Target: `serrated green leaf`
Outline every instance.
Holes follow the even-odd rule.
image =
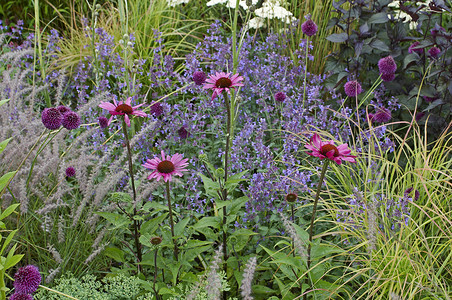
[[[152,235],[158,228],[161,225],[168,215],[168,213],[164,213],[164,214],[147,221],[141,225],[140,233],[143,234],[147,234]]]
[[[0,155],[3,152],[9,142],[12,138],[13,137],[9,138],[1,142],[0,143]]]
[[[219,197],[218,192],[220,189],[219,183],[214,181],[207,177],[202,174],[199,174],[199,175],[202,179],[203,180],[204,188],[207,194],[212,197],[217,198]]]

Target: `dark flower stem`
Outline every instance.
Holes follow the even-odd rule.
[[[156,289],[156,282],[158,269],[157,264],[158,248],[156,248],[154,256],[154,266],[155,264],[154,272],[154,276],[153,289],[157,300],[161,299],[160,298],[158,293]]]
[[[309,240],[307,252],[307,269],[309,273],[309,271],[311,264],[311,248],[313,236],[313,232],[314,222],[316,214],[317,206],[320,195],[320,193],[323,182],[329,162],[329,160],[325,160],[323,166],[320,177],[313,206],[313,211],[311,216],[311,220],[309,230]],[[307,276],[307,281],[309,278],[309,276]],[[306,297],[306,293],[304,298],[305,299]]]
[[[303,110],[305,107],[306,87],[307,72],[308,62],[309,41],[309,35],[306,39],[306,43],[305,52],[306,52],[305,57],[304,77],[303,84],[303,100],[302,104]]]
[[[125,141],[128,153],[128,157],[129,171],[130,175],[133,194],[133,203],[134,207],[133,212],[133,216],[137,215],[136,202],[136,191],[134,178],[133,167],[132,156],[130,144],[127,130],[127,126],[123,118],[122,124]],[[133,218],[133,225],[135,245],[137,253],[137,257],[138,261],[137,264],[138,272],[141,272],[141,267],[139,263],[142,261],[141,245],[139,241],[139,235],[140,225],[139,221]]]
[[[292,203],[289,205],[291,206],[291,210],[292,222],[295,223],[294,214],[294,204]],[[294,239],[292,239],[293,257],[294,256],[295,258],[295,251],[296,253],[295,248]]]
[[[177,262],[178,258],[178,250],[177,243],[175,239],[174,226],[173,216],[171,204],[170,193],[170,184],[169,179],[166,183],[166,193],[167,197],[168,205],[170,220],[170,225],[172,237],[174,245],[174,256]]]
[[[230,104],[228,96],[224,92],[224,96],[227,112],[227,124],[226,145],[225,149],[224,178],[224,182],[226,186],[226,184],[228,177],[228,160],[230,144],[231,126],[231,111]],[[226,206],[223,206],[223,222],[222,220],[223,226],[223,257],[225,264],[225,272],[227,268],[226,260],[227,262],[227,234],[225,226],[227,219],[227,215]],[[227,190],[225,186],[224,186],[222,190],[223,201],[227,201]]]

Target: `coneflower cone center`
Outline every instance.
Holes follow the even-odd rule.
[[[231,87],[232,83],[233,82],[229,79],[230,78],[222,77],[218,79],[215,84],[217,88],[226,88]]]
[[[165,160],[161,162],[157,165],[157,171],[161,173],[168,174],[174,171],[175,170],[175,166],[174,165],[171,161],[167,160]]]
[[[334,157],[339,156],[339,152],[337,148],[334,145],[330,144],[325,144],[327,145],[323,145],[320,150],[321,154],[326,155],[330,151],[334,150]]]
[[[286,201],[291,202],[295,202],[297,198],[297,195],[293,193],[290,193],[286,195]]]
[[[115,110],[117,112],[119,112],[127,114],[132,114],[133,110],[132,107],[126,104],[120,104],[122,105],[118,105]]]

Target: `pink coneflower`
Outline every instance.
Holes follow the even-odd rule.
[[[342,160],[354,163],[356,162],[356,156],[350,155],[351,151],[346,144],[342,144],[337,147],[333,144],[333,141],[329,141],[325,142],[321,141],[320,136],[316,133],[312,138],[310,144],[305,145],[306,148],[312,151],[312,152],[306,154],[317,157],[321,159],[327,158],[335,162],[340,165],[342,162]]]
[[[114,115],[124,115],[124,118],[127,125],[130,126],[130,122],[129,115],[134,115],[142,117],[146,117],[147,115],[143,112],[136,109],[143,105],[144,104],[142,104],[132,107],[131,104],[132,97],[128,97],[124,104],[121,100],[118,104],[113,98],[114,104],[109,102],[103,102],[98,106],[109,111],[110,114],[112,115],[109,120],[107,125],[110,125]]]
[[[239,82],[243,80],[243,77],[238,74],[231,75],[231,73],[217,72],[216,71],[215,75],[210,75],[203,87],[205,89],[213,89],[212,100],[216,98],[216,96],[220,94],[224,91],[230,94],[230,89],[240,86],[243,86],[243,83]]]
[[[166,156],[163,150],[161,151],[162,159],[156,157],[152,159],[147,159],[146,163],[142,166],[154,171],[147,177],[150,180],[156,178],[158,182],[161,177],[166,182],[172,180],[172,176],[183,176],[182,172],[187,171],[185,168],[188,164],[188,159],[184,159],[182,155],[177,153],[172,156],[168,155]]]

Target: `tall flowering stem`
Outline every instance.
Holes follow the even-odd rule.
[[[309,270],[311,263],[311,245],[313,236],[313,232],[314,222],[316,214],[318,201],[320,197],[320,193],[323,181],[324,180],[327,169],[329,162],[329,160],[324,161],[324,162],[319,181],[313,206],[313,210],[312,212],[309,230],[309,242],[307,252],[307,269]]]
[[[168,204],[169,213],[170,221],[170,225],[173,243],[174,245],[174,256],[177,262],[178,258],[178,248],[177,243],[175,239],[174,227],[174,223],[172,209],[170,194],[170,180],[166,181],[166,192]]]
[[[127,125],[124,117],[122,124],[125,142],[127,148],[128,158],[129,170],[131,181],[133,196],[133,202],[134,204],[133,213],[134,217],[137,213],[136,204],[136,191],[134,177],[132,157],[130,143],[127,130]],[[139,221],[133,218],[133,222],[134,238],[137,255],[138,263],[142,261],[142,256],[141,245],[139,241],[139,231],[141,225]],[[141,265],[137,264],[139,273],[141,270]]]

